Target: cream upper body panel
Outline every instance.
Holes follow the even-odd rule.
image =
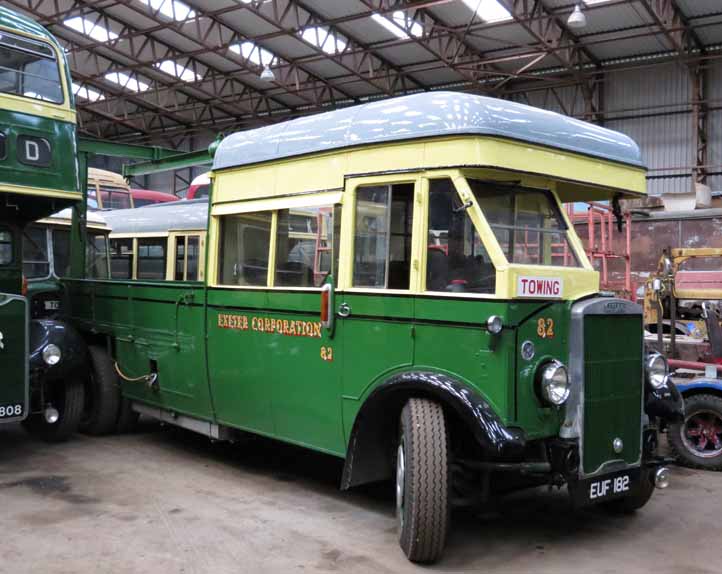
[[[556,203],[636,196],[646,194],[645,172],[637,145],[625,135],[543,110],[466,94],[443,93],[409,96],[361,106],[365,111],[338,111],[233,135],[221,142],[214,160],[209,253],[209,283],[217,284],[215,255],[219,248],[220,217],[236,213],[294,208],[302,205],[343,204],[341,264],[337,288],[355,290],[352,284],[353,214],[356,187],[364,183],[406,181],[414,183],[419,220],[427,213],[428,180],[441,177],[451,178],[462,201],[469,204],[468,214],[486,247],[498,275],[494,295],[468,294],[473,297],[518,298],[528,288],[557,289],[551,298],[572,299],[598,292],[599,278],[584,253],[583,247],[562,209],[560,217],[566,227],[569,246],[579,264],[574,267],[520,264],[506,260],[493,231],[467,182],[468,177],[498,182],[516,182],[527,188],[546,190]],[[412,262],[411,293],[425,293],[423,274],[428,233],[419,225],[414,234],[416,259]]]

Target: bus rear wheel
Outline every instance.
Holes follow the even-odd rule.
[[[80,430],[84,433],[92,435],[104,435],[115,431],[119,415],[121,398],[118,378],[108,353],[101,346],[89,346],[89,352],[91,367],[86,389],[86,403]]]
[[[73,378],[62,382],[58,381],[44,392],[47,404],[43,406],[44,412],[31,414],[23,423],[27,431],[32,435],[49,442],[63,442],[78,431],[84,407],[84,385],[81,379]],[[47,410],[52,409],[56,412],[46,414]]]
[[[400,429],[396,460],[396,510],[400,545],[410,562],[433,563],[440,558],[444,548],[450,519],[449,488],[448,442],[444,412],[438,403],[424,399],[410,399],[403,408],[400,419]]]

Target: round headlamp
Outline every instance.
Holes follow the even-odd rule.
[[[556,360],[545,364],[540,368],[539,379],[539,389],[542,399],[546,402],[554,406],[560,406],[566,402],[570,393],[570,388],[568,375],[566,367],[560,362]]]
[[[60,349],[57,345],[53,344],[49,344],[44,347],[42,352],[42,356],[45,363],[50,366],[54,366],[60,362],[62,355]]]
[[[652,352],[647,358],[645,367],[647,382],[655,389],[659,389],[665,386],[669,371],[667,360],[663,355],[658,352]]]
[[[487,330],[492,334],[498,334],[502,332],[503,326],[503,320],[500,316],[496,315],[491,315],[487,320]]]

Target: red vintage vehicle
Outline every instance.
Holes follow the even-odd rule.
[[[209,198],[210,180],[209,173],[204,173],[193,179],[188,189],[186,197],[187,200],[196,199]]]
[[[152,204],[179,201],[178,197],[172,194],[164,192],[142,189],[130,189],[133,199],[134,207],[140,207]]]

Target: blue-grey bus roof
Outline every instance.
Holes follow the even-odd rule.
[[[208,216],[208,199],[199,199],[155,204],[131,209],[103,211],[103,216],[112,233],[117,234],[133,234],[142,233],[147,234],[158,233],[159,235],[172,231],[199,230],[206,229]]]
[[[456,92],[429,92],[378,101],[301,118],[265,127],[231,134],[220,142],[214,157],[213,169],[217,170],[362,145],[457,135],[471,135],[501,137],[526,142],[635,166],[643,167],[639,146],[627,135],[557,113],[504,100]]]

